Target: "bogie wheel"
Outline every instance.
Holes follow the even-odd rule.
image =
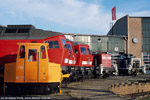
[[[43,94],[46,95],[50,94],[51,92],[51,88],[48,86],[43,86]]]
[[[4,79],[2,78],[0,78],[0,95],[3,95],[4,81]]]

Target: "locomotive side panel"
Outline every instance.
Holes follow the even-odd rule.
[[[105,67],[112,67],[112,63],[111,56],[112,55],[108,54],[101,53],[100,56],[100,64],[104,65],[102,66]]]

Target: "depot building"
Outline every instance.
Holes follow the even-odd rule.
[[[140,59],[144,62],[142,63],[148,67],[150,67],[150,17],[134,17],[127,15],[123,17],[116,21],[116,22],[110,30],[107,35],[123,36],[127,36],[126,41],[126,49],[127,47],[126,51],[128,54],[132,54],[138,58],[142,58]]]

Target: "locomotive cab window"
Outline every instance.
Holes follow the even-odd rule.
[[[74,53],[78,54],[78,50],[76,49],[74,49]]]
[[[82,54],[87,54],[86,48],[84,47],[80,47],[81,53]]]
[[[62,41],[64,48],[67,48],[65,39],[62,39]]]
[[[29,49],[28,52],[28,61],[30,62],[37,61],[37,49]]]
[[[67,45],[68,50],[72,52],[71,46],[72,45],[68,44]]]
[[[53,48],[53,41],[48,41],[49,45],[49,48]]]
[[[41,46],[41,58],[44,59],[46,58],[46,55],[45,46]]]
[[[25,58],[25,46],[23,44],[20,48],[19,57],[20,58]]]
[[[61,48],[59,46],[59,42],[57,41],[45,41],[45,43],[49,43],[49,49],[56,48]]]
[[[58,41],[54,41],[54,48],[59,48],[59,44]]]
[[[88,52],[88,54],[91,54],[90,50],[91,49],[87,48]]]

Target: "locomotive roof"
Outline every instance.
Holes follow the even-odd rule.
[[[72,41],[68,39],[65,40],[68,41],[69,41],[73,43],[73,46],[78,45],[85,45],[90,46],[86,44],[85,43]]]
[[[16,39],[14,40],[19,39],[42,39],[54,36],[61,35],[62,35],[62,33],[58,32],[49,31],[35,28],[33,25],[7,25],[6,27],[2,26],[0,26],[0,40],[5,40],[12,39],[10,40]]]
[[[78,45],[87,45],[87,44],[80,42],[74,42],[73,40],[73,46]]]

